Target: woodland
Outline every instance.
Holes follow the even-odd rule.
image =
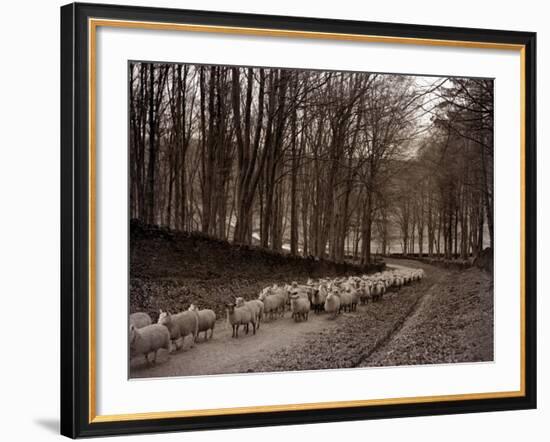
[[[463,259],[475,258],[484,248],[493,247],[493,79],[437,77],[355,72],[323,71],[272,68],[133,62],[129,64],[129,189],[131,218],[152,225],[165,226],[178,231],[198,232],[237,244],[247,244],[297,256],[311,256],[341,262],[346,260],[370,264],[376,255],[396,254]]]

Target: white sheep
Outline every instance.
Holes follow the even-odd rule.
[[[401,276],[399,276],[395,278],[395,285],[399,290],[404,284],[404,278]]]
[[[252,324],[253,328],[253,335],[256,331],[256,326],[253,315],[250,309],[246,306],[238,307],[234,304],[231,303],[226,305],[227,317],[228,321],[232,326],[232,337],[238,338],[238,332],[240,325],[245,326],[246,334],[248,334],[249,328],[249,324]]]
[[[278,293],[276,294],[269,294],[260,299],[264,305],[264,312],[266,317],[273,319],[275,315],[282,316],[284,315],[285,302],[285,298],[283,294]]]
[[[193,304],[191,304],[188,310],[194,312],[198,317],[198,329],[197,336],[200,332],[204,332],[204,341],[208,340],[208,330],[211,331],[210,335],[210,339],[212,339],[215,325],[216,321],[216,315],[214,311],[210,309],[204,309],[200,310]]]
[[[332,318],[334,319],[339,314],[340,310],[340,298],[335,294],[331,292],[327,296],[325,301],[324,308],[327,313],[332,314]]]
[[[385,291],[385,285],[381,281],[377,281],[373,286],[372,291],[372,298],[374,302],[381,300],[383,295]]]
[[[342,292],[335,292],[336,296],[340,297],[340,308],[341,310],[350,312],[352,308],[352,304],[353,300],[351,293],[344,291],[340,291]]]
[[[360,294],[359,290],[355,289],[356,288],[351,288],[349,292],[351,296],[351,311],[356,311],[357,307],[357,305],[359,302],[360,298]]]
[[[175,350],[178,350],[183,347],[185,336],[192,335],[191,349],[194,346],[198,332],[199,321],[196,312],[186,311],[174,314],[160,310],[160,316],[159,314],[158,324],[164,325],[169,330],[171,339],[174,344]],[[181,347],[179,343],[181,337]]]
[[[315,313],[320,313],[324,308],[324,304],[328,293],[325,285],[321,284],[318,289],[313,295],[312,302],[312,306]]]
[[[129,341],[130,357],[133,358],[144,354],[146,362],[154,364],[156,361],[157,351],[160,349],[166,349],[169,353],[171,350],[171,342],[169,330],[165,326],[158,324],[152,324],[139,328],[136,327],[132,324],[129,329]],[[152,354],[152,361],[149,360],[149,355]]]
[[[420,281],[425,277],[425,273],[423,269],[416,269],[414,273],[415,279],[416,281]]]
[[[359,287],[360,293],[360,301],[362,304],[366,304],[371,297],[371,290],[370,285],[363,281],[360,284],[360,289]]]
[[[308,320],[308,317],[311,305],[309,300],[306,295],[306,297],[301,296],[297,293],[295,293],[290,296],[291,304],[292,318],[297,322],[300,320]]]
[[[143,312],[138,312],[130,314],[129,319],[129,324],[135,326],[135,328],[139,329],[152,324],[152,320],[151,318],[147,313]]]
[[[260,329],[260,324],[263,318],[264,310],[264,304],[261,300],[257,299],[248,301],[246,301],[241,297],[237,297],[235,300],[235,305],[238,307],[247,306],[252,313],[254,317],[254,321],[256,325],[256,329]]]

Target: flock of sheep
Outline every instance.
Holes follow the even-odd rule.
[[[239,329],[242,325],[247,335],[251,326],[254,335],[263,320],[283,317],[286,311],[291,311],[291,317],[296,321],[307,321],[310,311],[318,314],[324,312],[334,318],[343,311],[351,312],[356,310],[358,303],[378,302],[389,289],[398,289],[411,282],[420,280],[425,276],[423,269],[403,269],[399,268],[369,275],[320,279],[316,281],[309,279],[306,284],[300,285],[294,282],[280,286],[276,284],[263,289],[257,299],[247,301],[238,296],[233,303],[226,304],[227,320],[232,327],[232,337],[238,338]],[[170,353],[183,347],[185,337],[191,335],[193,347],[199,334],[204,331],[204,340],[212,339],[216,320],[215,311],[208,309],[198,310],[192,303],[188,310],[173,314],[161,310],[157,323],[153,324],[151,318],[146,312],[131,313],[129,323],[130,357],[144,356],[147,363],[155,363],[158,349],[166,349]]]

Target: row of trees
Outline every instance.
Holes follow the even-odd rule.
[[[435,79],[424,84],[412,76],[172,64],[135,63],[130,65],[130,215],[151,224],[163,224],[179,230],[199,231],[238,243],[256,244],[279,251],[287,247],[290,253],[326,257],[340,262],[350,255],[367,264],[373,251],[387,252],[394,237],[399,236],[403,253],[414,251],[415,236],[421,253],[427,239],[427,252],[467,256],[480,250],[484,243],[484,232],[488,227],[492,245],[492,82],[483,80]]]
[[[493,85],[491,80],[477,79],[453,79],[448,81],[446,87],[432,91],[437,98],[437,106],[430,110],[432,116],[432,124],[414,160],[409,161],[403,176],[395,182],[396,220],[399,227],[403,253],[411,252],[443,255],[448,258],[457,257],[464,259],[472,255],[476,255],[486,246],[493,247],[494,236],[493,229]],[[415,236],[418,243],[415,250]]]

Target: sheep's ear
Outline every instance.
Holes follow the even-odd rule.
[[[134,331],[135,329],[135,325],[133,324],[131,324],[129,329],[130,331]]]

